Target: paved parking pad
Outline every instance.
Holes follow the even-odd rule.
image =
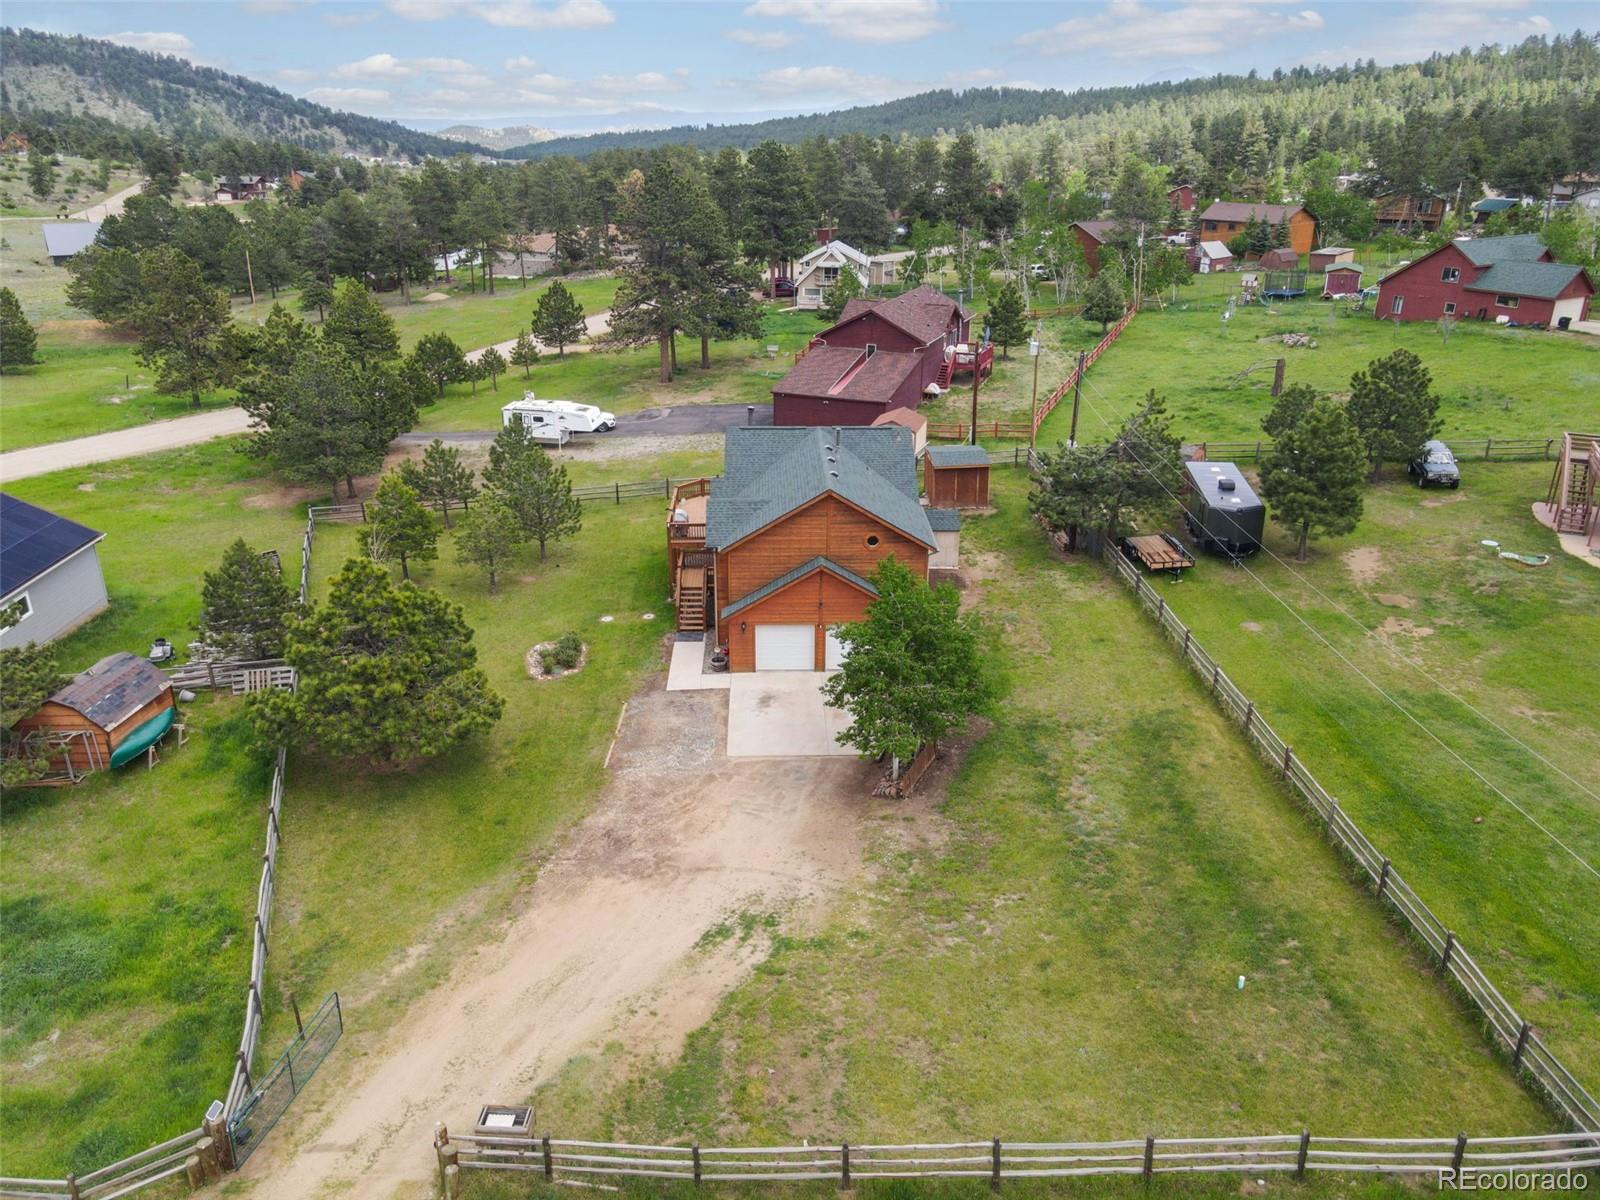
[[[790,757],[853,756],[857,751],[836,741],[851,721],[848,713],[825,704],[820,688],[828,672],[769,671],[731,674],[728,711],[727,752],[729,757]]]

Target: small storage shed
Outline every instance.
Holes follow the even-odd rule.
[[[1226,244],[1220,241],[1201,241],[1195,253],[1195,268],[1198,273],[1205,274],[1232,269],[1235,265],[1233,257]]]
[[[961,518],[958,510],[951,508],[931,508],[926,512],[939,549],[929,557],[928,565],[931,570],[958,570],[960,563],[959,557]]]
[[[1228,462],[1193,461],[1185,463],[1186,480],[1183,501],[1186,526],[1200,548],[1235,559],[1260,549],[1266,514],[1265,506],[1257,497],[1234,463]]]
[[[1324,276],[1323,299],[1329,299],[1358,295],[1361,291],[1363,268],[1353,263],[1341,263],[1329,268]]]
[[[1337,264],[1345,264],[1354,262],[1354,249],[1345,247],[1322,247],[1312,251],[1309,260],[1310,269],[1314,272],[1321,272]]]
[[[1264,270],[1292,270],[1299,267],[1299,254],[1289,248],[1270,249],[1262,254],[1259,261],[1260,267]]]
[[[177,718],[171,681],[149,661],[126,651],[105,657],[49,698],[36,713],[18,722],[15,728],[20,735],[36,734],[32,744],[41,752],[55,751],[52,758],[61,764],[72,781],[91,771],[120,766],[136,758],[168,732]]]
[[[928,446],[924,459],[924,489],[930,509],[951,508],[983,508],[989,505],[989,481],[990,465],[987,451],[977,446]]]
[[[915,455],[920,458],[926,451],[928,423],[926,416],[910,408],[901,407],[887,411],[873,420],[872,426],[894,425],[908,429],[912,432]]]

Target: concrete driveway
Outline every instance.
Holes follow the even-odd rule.
[[[847,757],[856,755],[855,749],[836,741],[851,721],[847,712],[825,705],[820,688],[828,673],[792,671],[736,672],[730,677],[727,736],[728,757]]]

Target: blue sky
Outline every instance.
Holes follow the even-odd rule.
[[[1467,45],[1508,42],[1597,24],[1594,5],[1517,0],[1290,0],[1282,4],[1256,0],[1092,0],[1063,3],[943,0],[751,0],[675,3],[665,0],[251,0],[166,3],[9,0],[5,23],[105,38],[237,72],[325,104],[432,128],[456,122],[536,124],[567,131],[733,120],[875,102],[938,87],[1001,84],[1071,88],[1364,59],[1393,63]]]

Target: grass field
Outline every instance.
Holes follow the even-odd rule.
[[[1198,277],[1169,308],[1141,311],[1116,344],[1089,372],[1088,402],[1114,422],[1135,409],[1149,389],[1156,389],[1176,416],[1175,429],[1185,440],[1254,440],[1261,436],[1260,420],[1270,406],[1271,365],[1237,382],[1234,377],[1248,367],[1285,357],[1288,383],[1306,383],[1331,393],[1348,394],[1351,374],[1400,346],[1416,352],[1433,375],[1446,437],[1547,436],[1594,423],[1600,380],[1600,338],[1499,327],[1472,321],[1459,322],[1445,345],[1435,324],[1379,322],[1368,311],[1358,314],[1316,299],[1240,307],[1225,325],[1220,319],[1227,295],[1237,293],[1237,277],[1223,274]],[[1010,410],[1026,418],[1029,396],[1012,385],[1009,399],[981,407],[980,420],[1007,419]],[[1067,438],[1070,404],[1050,415],[1040,432],[1040,443],[1052,445]],[[1062,319],[1068,344],[1085,349],[1097,337],[1098,325]],[[1315,348],[1288,347],[1273,339],[1290,332],[1307,332],[1318,342]],[[1096,427],[1088,412],[1080,417],[1080,429]]]
[[[1554,537],[1532,520],[1528,505],[1546,493],[1549,465],[1468,463],[1460,491],[1425,493],[1399,479],[1369,491],[1365,518],[1354,534],[1319,544],[1306,566],[1257,557],[1250,569],[1351,660],[1536,820],[1592,864],[1600,865],[1600,803],[1433,686],[1436,679],[1593,793],[1600,750],[1593,681],[1600,676],[1600,640],[1593,635],[1600,606],[1600,572],[1557,550]],[[1454,928],[1499,988],[1593,1090],[1600,1078],[1600,881],[1470,773],[1309,633],[1285,606],[1239,571],[1206,559],[1180,583],[1155,581],[1168,602],[1448,926]],[[1552,553],[1550,564],[1537,570],[1499,559],[1478,543],[1487,537],[1514,551]],[[1293,544],[1269,523],[1269,547],[1289,561]]]
[[[293,1032],[286,996],[314,1005],[330,989],[342,990],[348,1030],[381,1027],[396,1006],[439,977],[454,937],[472,940],[531,875],[543,840],[581,812],[600,780],[600,761],[622,700],[653,665],[670,620],[642,621],[644,612],[667,609],[659,505],[644,501],[586,510],[584,531],[540,566],[532,553],[491,596],[483,579],[454,565],[447,533],[440,561],[413,572],[461,603],[478,633],[479,660],[508,705],[492,738],[454,752],[412,776],[360,779],[291,758],[266,1002],[270,1013],[258,1067],[270,1061]],[[91,1167],[191,1125],[225,1084],[242,1010],[268,758],[248,746],[236,703],[203,700],[190,708],[194,739],[150,772],[128,770],[70,791],[8,793],[0,810],[7,851],[0,859],[8,978],[0,1056],[9,1094],[0,1121],[0,1156],[12,1173],[51,1173]],[[113,609],[61,645],[62,665],[78,668],[115,649],[142,651],[157,634],[185,642],[198,610],[198,577],[234,535],[279,551],[292,572],[304,518],[303,493],[282,491],[228,441],[178,453],[18,482],[17,494],[107,532],[102,552]],[[590,665],[572,679],[536,685],[522,669],[528,647],[576,628],[590,646]],[[680,455],[649,463],[573,464],[579,482],[706,469],[706,458]],[[354,527],[320,529],[314,566],[318,590],[356,548]],[[83,980],[60,999],[49,983],[64,972]]]
[[[623,1046],[575,1063],[541,1097],[541,1124],[568,1136],[796,1143],[794,1139],[929,1141],[1001,1134],[1012,1139],[1138,1137],[1151,1130],[1202,1135],[1292,1128],[1389,1135],[1544,1129],[1552,1123],[1485,1044],[1475,1025],[1351,878],[1315,829],[1227,726],[1123,591],[1095,564],[1058,561],[1024,517],[1022,477],[1005,471],[994,480],[1001,515],[967,522],[962,555],[981,577],[977,602],[993,627],[1010,688],[990,728],[966,754],[941,810],[882,830],[874,879],[814,931],[781,931],[768,959],[666,1068],[642,1072]]]

